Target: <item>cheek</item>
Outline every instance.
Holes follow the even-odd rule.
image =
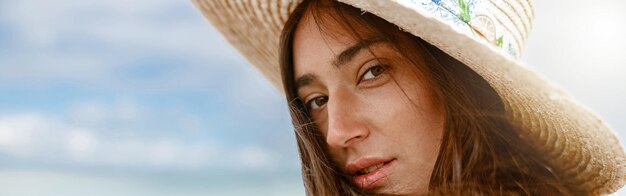
[[[402,87],[393,83],[378,92],[367,97],[367,105],[370,106],[367,112],[370,116],[370,121],[375,128],[379,131],[384,140],[388,141],[387,145],[396,146],[401,146],[401,149],[413,149],[409,153],[414,155],[419,154],[420,157],[431,156],[433,152],[437,155],[441,136],[443,132],[443,116],[437,106],[431,102],[430,93],[422,87],[414,83],[409,87],[406,86]]]
[[[403,130],[416,130],[411,132],[438,132],[437,130],[442,129],[443,123],[443,115],[441,107],[433,98],[431,91],[419,82],[416,77],[404,76],[396,77],[395,80],[391,80],[389,84],[365,98],[370,111],[368,111],[378,123],[385,125],[382,130],[389,130],[384,127],[391,127],[400,128]]]
[[[403,164],[398,164],[398,173],[393,177],[393,181],[398,182],[393,184],[390,189],[406,191],[408,193],[426,193],[428,189],[429,183],[434,166],[439,153],[439,148],[441,144],[441,138],[443,134],[443,115],[435,109],[426,96],[418,96],[425,91],[418,89],[412,89],[404,88],[404,93],[399,89],[394,93],[387,98],[386,104],[388,108],[382,111],[381,119],[386,119],[380,122],[387,126],[383,130],[383,137],[392,152],[397,153],[398,159]]]
[[[433,94],[431,90],[418,80],[416,75],[407,75],[396,78],[397,84],[392,97],[396,97],[396,111],[393,117],[400,124],[398,128],[403,130],[402,135],[405,143],[409,143],[418,148],[412,152],[422,155],[419,156],[431,156],[433,152],[437,154],[443,130],[443,123],[444,119],[441,107],[438,102],[434,101]]]

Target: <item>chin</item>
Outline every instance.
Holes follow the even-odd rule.
[[[415,180],[400,180],[388,179],[386,184],[376,189],[372,189],[369,193],[376,195],[409,195],[413,196],[426,195],[428,194],[428,184],[424,185],[417,183],[406,183]],[[396,182],[400,181],[405,183],[391,183],[395,181]]]

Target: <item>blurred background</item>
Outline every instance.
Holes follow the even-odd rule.
[[[289,116],[280,94],[205,20],[189,1],[165,0],[119,0],[97,1],[69,0],[0,0],[0,195],[283,195],[304,195],[295,143]],[[624,145],[626,138],[626,38],[626,2],[618,0],[573,1],[535,1],[536,17],[535,24],[522,59],[540,73],[572,94],[582,103],[601,115],[615,129]],[[616,193],[626,195],[626,190]]]

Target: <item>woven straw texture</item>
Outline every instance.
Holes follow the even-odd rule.
[[[484,78],[498,92],[504,103],[508,118],[523,127],[524,132],[519,134],[544,154],[555,170],[573,187],[597,195],[612,193],[624,185],[626,177],[626,160],[623,149],[615,134],[607,124],[598,116],[582,106],[557,86],[549,82],[517,60],[531,28],[534,15],[532,4],[529,0],[480,0],[470,1],[477,11],[470,12],[472,17],[476,18],[480,15],[486,16],[494,27],[473,25],[471,21],[462,24],[446,18],[442,15],[427,6],[428,2],[441,2],[433,0],[358,0],[339,0],[392,22],[404,30],[418,36],[469,66]],[[278,47],[281,30],[289,15],[300,1],[296,0],[192,0],[209,21],[260,71],[278,88],[282,89],[281,79],[278,61]],[[444,4],[436,4],[453,15],[457,11]]]

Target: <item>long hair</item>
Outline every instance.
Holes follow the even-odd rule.
[[[331,0],[305,0],[294,9],[281,34],[280,47],[280,62],[282,79],[294,126],[297,143],[302,165],[302,175],[307,195],[351,195],[370,194],[353,185],[348,177],[331,159],[324,137],[315,125],[302,100],[298,96],[295,88],[294,79],[292,47],[294,34],[299,21],[306,17],[315,21],[321,32],[333,32],[326,28],[330,23],[348,30],[355,39],[362,39],[362,35],[354,27],[365,28],[383,38],[413,64],[425,78],[433,93],[434,97],[442,103],[444,110],[444,130],[438,156],[429,181],[429,195],[483,195],[565,195],[574,194],[575,187],[569,187],[554,173],[545,159],[519,136],[520,130],[506,116],[504,106],[496,91],[481,77],[467,66],[419,38],[403,31],[396,26],[370,13],[365,13],[354,7]]]

